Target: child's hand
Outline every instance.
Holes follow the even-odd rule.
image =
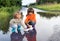
[[[30,27],[29,30],[33,30],[33,27]]]
[[[31,28],[27,28],[23,31],[26,31],[33,30],[33,28],[30,24],[29,26]]]
[[[24,31],[29,31],[29,29],[25,29]]]
[[[28,24],[26,25],[30,28],[32,26]]]

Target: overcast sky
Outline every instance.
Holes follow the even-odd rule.
[[[22,5],[29,5],[31,3],[35,3],[37,1],[35,0],[22,0]]]

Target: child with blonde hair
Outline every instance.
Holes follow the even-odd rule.
[[[11,30],[13,34],[13,32],[18,32],[19,34],[21,26],[25,29],[26,27],[24,23],[23,22],[23,18],[22,20],[23,17],[22,12],[18,12],[20,11],[16,12],[17,13],[13,14],[13,19],[10,20],[10,27],[13,29]]]

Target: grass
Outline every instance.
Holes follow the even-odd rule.
[[[14,12],[20,9],[21,7],[16,6],[18,7],[14,6],[11,6],[13,7],[4,7],[0,8],[0,31],[1,29],[4,33],[8,31],[9,27],[9,23],[10,19],[14,16],[12,16]]]
[[[39,5],[31,6],[33,7],[44,10],[51,11],[60,11],[60,4],[43,4]]]
[[[44,17],[50,18],[54,16],[59,16],[60,14],[60,4],[54,3],[55,4],[51,4],[47,3],[49,4],[45,4],[35,5],[30,5],[29,7],[37,8],[38,9],[48,11],[46,12],[36,12],[39,14]]]

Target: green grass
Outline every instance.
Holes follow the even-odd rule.
[[[14,6],[11,6],[13,7],[4,7],[0,8],[0,30],[4,31],[2,32],[7,32],[9,28],[9,22],[12,17],[13,17],[13,13],[21,8],[21,7],[16,6],[18,7]]]
[[[32,6],[34,5],[30,5],[29,7],[37,8],[38,9],[48,11],[46,12],[36,12],[39,14],[44,17],[50,18],[56,16],[60,16],[60,4],[54,3],[56,4],[51,4],[47,3],[49,4],[44,4],[36,5]]]
[[[60,4],[43,4],[39,5],[31,6],[33,7],[44,10],[51,11],[60,11]]]

